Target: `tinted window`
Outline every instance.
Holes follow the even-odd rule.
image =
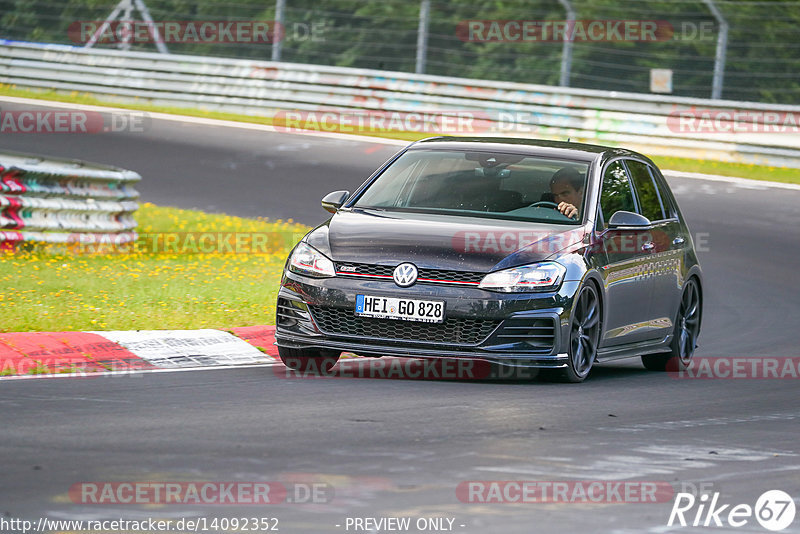
[[[561,224],[579,224],[582,216],[588,163],[495,152],[470,152],[450,150],[410,150],[394,161],[356,200],[354,207],[359,208],[491,218],[551,222]],[[577,217],[569,218],[556,209],[555,195],[562,201],[573,205],[578,211]]]
[[[610,164],[606,169],[604,173],[600,205],[605,223],[608,228],[608,221],[614,213],[621,210],[635,212],[635,208],[633,199],[633,195],[626,171],[620,160]]]
[[[640,213],[646,217],[651,221],[657,221],[665,218],[663,213],[660,199],[655,187],[653,180],[647,165],[641,162],[633,160],[627,160],[626,163],[630,172],[633,183],[637,193],[640,209]]]
[[[656,185],[661,201],[663,211],[667,219],[677,218],[676,212],[669,193],[667,184],[663,177],[658,170],[652,167],[649,167],[653,180]]]

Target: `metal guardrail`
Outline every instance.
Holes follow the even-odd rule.
[[[0,82],[26,88],[87,93],[117,101],[145,101],[159,106],[188,107],[275,118],[282,110],[416,113],[429,113],[452,116],[474,111],[488,127],[477,133],[559,139],[629,147],[646,153],[800,168],[800,130],[790,122],[800,118],[800,106],[792,106],[601,91],[314,65],[80,48],[67,46],[0,41]],[[681,113],[700,118],[687,131],[680,121]],[[734,122],[733,111],[756,120]]]
[[[134,213],[138,208],[137,198],[139,194],[131,185],[141,179],[140,175],[131,171],[70,160],[47,158],[30,155],[1,153],[0,158],[0,244],[5,248],[24,242],[56,243],[105,242],[116,244],[126,243],[136,239]]]

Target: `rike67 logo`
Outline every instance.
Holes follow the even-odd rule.
[[[703,494],[698,497],[691,493],[682,492],[677,494],[668,520],[667,526],[719,527],[739,528],[751,525],[753,517],[764,528],[771,531],[781,531],[789,527],[795,519],[796,506],[791,496],[782,490],[770,490],[763,493],[756,501],[754,506],[744,503],[734,504],[720,502],[720,493]]]

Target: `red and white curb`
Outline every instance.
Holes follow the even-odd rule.
[[[255,326],[230,329],[226,331],[210,329],[194,330],[162,330],[83,332],[40,332],[0,333],[0,378],[18,378],[88,376],[149,371],[272,365],[279,362],[274,344],[274,326]]]

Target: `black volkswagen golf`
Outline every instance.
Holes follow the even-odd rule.
[[[275,338],[281,359],[290,369],[330,369],[344,351],[364,356],[477,359],[500,365],[548,369],[546,373],[574,383],[586,379],[594,363],[639,355],[648,370],[682,369],[689,365],[700,332],[703,290],[701,272],[687,225],[659,169],[649,159],[633,151],[583,144],[522,139],[437,137],[413,143],[383,165],[353,193],[338,191],[325,196],[321,204],[334,215],[303,238],[287,259],[278,296]]]

